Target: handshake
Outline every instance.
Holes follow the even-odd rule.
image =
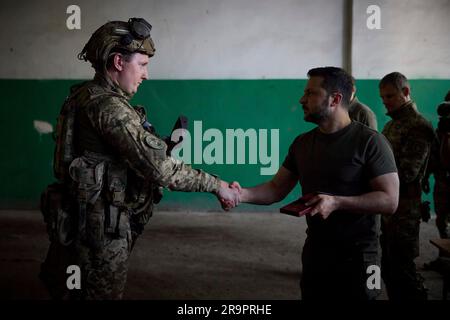
[[[226,211],[228,211],[233,208],[239,205],[240,202],[242,202],[242,189],[238,182],[233,182],[228,184],[227,182],[221,180],[221,186],[216,195],[221,204],[222,208]]]

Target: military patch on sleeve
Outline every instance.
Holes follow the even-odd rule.
[[[154,149],[155,149],[159,150],[164,148],[164,144],[163,141],[157,138],[150,135],[148,135],[145,139],[146,144],[150,147]]]

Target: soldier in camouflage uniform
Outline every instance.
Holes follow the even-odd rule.
[[[431,124],[419,113],[415,104],[410,97],[410,86],[405,76],[397,72],[386,75],[379,84],[380,95],[387,110],[387,114],[392,118],[383,129],[383,133],[391,143],[398,169],[400,181],[400,195],[398,208],[394,216],[382,216],[382,235],[381,239],[382,253],[382,275],[385,282],[389,298],[393,300],[427,300],[427,293],[423,283],[423,279],[416,271],[414,260],[419,254],[419,234],[421,215],[420,211],[421,197],[421,182],[424,176],[431,149],[434,133]]]
[[[351,76],[352,82],[352,94],[350,99],[349,112],[350,119],[360,122],[369,127],[377,131],[377,121],[376,116],[372,110],[366,105],[360,102],[356,96],[356,87],[355,78]]]
[[[435,182],[433,194],[433,198],[435,207],[436,218],[435,222],[441,239],[449,239],[448,225],[450,216],[450,177],[449,154],[445,155],[446,145],[448,149],[450,138],[450,90],[445,97],[445,101],[436,108],[439,116],[438,128],[436,130],[436,139],[433,145],[430,160],[430,164],[427,173],[428,176],[434,173]],[[443,266],[443,258],[441,249],[438,258],[430,262],[424,264],[424,269],[439,271]],[[429,186],[427,186],[427,191],[429,191]]]
[[[105,23],[92,36],[78,57],[91,63],[96,72],[94,79],[72,87],[71,92],[64,104],[58,119],[54,169],[58,183],[52,185],[44,192],[41,205],[48,228],[51,244],[40,275],[54,298],[62,298],[67,294],[66,281],[66,267],[73,263],[81,268],[81,290],[73,290],[75,298],[86,299],[121,299],[126,282],[129,256],[137,236],[142,232],[152,213],[153,204],[159,196],[159,190],[163,187],[181,191],[209,192],[215,194],[222,202],[224,209],[237,204],[239,200],[238,193],[217,177],[191,167],[167,155],[167,145],[151,130],[143,108],[133,108],[128,101],[135,94],[140,83],[148,77],[147,65],[155,50],[150,34],[151,26],[145,19],[133,18],[127,22],[117,21]]]
[[[444,153],[446,149],[448,151],[450,132],[450,90],[445,97],[445,102],[440,104],[438,108],[438,113],[440,113],[440,119],[438,124],[438,128],[436,131],[439,143],[438,151],[436,149],[435,173],[434,171],[435,183],[433,197],[435,205],[436,217],[436,224],[441,238],[449,238],[448,226],[450,215],[450,176],[449,155]]]

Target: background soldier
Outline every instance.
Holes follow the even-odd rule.
[[[42,210],[48,227],[51,243],[46,260],[42,265],[41,276],[54,298],[62,298],[66,292],[66,267],[73,263],[81,267],[81,290],[77,290],[81,299],[121,299],[126,282],[128,267],[127,261],[134,243],[151,216],[154,201],[160,186],[174,190],[208,192],[216,194],[223,202],[223,207],[236,205],[238,201],[238,192],[216,177],[200,170],[195,170],[179,161],[167,156],[167,144],[149,130],[144,108],[133,108],[128,101],[136,92],[140,83],[148,77],[148,63],[155,51],[154,44],[150,36],[151,25],[143,19],[131,18],[128,22],[116,21],[106,23],[93,34],[78,57],[91,63],[96,72],[94,79],[72,87],[71,92],[64,104],[58,119],[54,169],[58,182],[48,187],[42,198]]]
[[[350,100],[349,111],[349,115],[352,120],[358,121],[375,130],[377,130],[377,121],[376,116],[372,110],[366,105],[360,102],[356,96],[356,91],[357,91],[355,78],[351,76],[352,80],[352,94]]]
[[[434,173],[435,183],[433,195],[436,217],[436,225],[441,239],[449,239],[448,225],[450,214],[450,165],[450,153],[448,153],[450,140],[450,90],[445,97],[445,102],[442,102],[437,108],[437,112],[439,116],[438,127],[436,131],[436,142],[433,146],[432,155],[430,163],[430,167],[428,174]],[[440,252],[439,257],[435,260],[424,264],[424,268],[438,271],[442,268],[443,259]]]
[[[436,225],[441,238],[449,238],[448,230],[447,230],[450,213],[450,169],[446,163],[448,163],[445,154],[445,148],[448,144],[450,133],[450,90],[445,97],[445,101],[439,105],[437,111],[440,117],[436,132],[439,144],[435,153],[434,170],[435,184],[433,196],[435,205],[436,217]]]
[[[424,177],[434,135],[433,129],[430,123],[419,113],[415,104],[410,97],[410,86],[405,76],[397,71],[384,76],[379,85],[380,95],[391,119],[383,129],[383,133],[391,143],[399,173],[400,183],[400,196],[398,209],[394,215],[382,217],[382,235],[381,239],[382,251],[382,273],[390,300],[406,299],[427,299],[427,294],[423,283],[423,279],[416,271],[414,260],[419,254],[419,235],[421,214],[420,210],[421,198],[421,182]]]

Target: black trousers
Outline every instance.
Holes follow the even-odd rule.
[[[367,273],[368,267],[372,265],[379,267],[379,252],[373,249],[369,250],[356,246],[349,246],[345,247],[337,246],[333,246],[314,243],[307,239],[304,246],[302,254],[302,263],[303,265],[300,284],[302,295],[302,300],[374,300],[379,295],[381,290],[367,285],[367,282],[372,273]]]

